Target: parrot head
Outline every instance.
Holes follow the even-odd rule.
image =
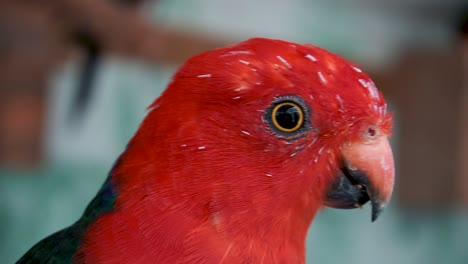
[[[387,111],[384,99],[369,77],[359,69],[339,56],[313,45],[302,45],[278,40],[255,38],[235,45],[203,53],[191,58],[179,69],[162,95],[151,105],[147,116],[122,156],[114,175],[120,193],[117,203],[121,208],[139,206],[142,198],[161,216],[177,210],[178,219],[186,219],[200,230],[200,223],[204,223],[207,231],[213,229],[225,239],[263,239],[263,245],[273,244],[276,238],[302,247],[307,230],[317,211],[323,207],[358,208],[370,200],[372,208],[372,220],[376,219],[390,199],[394,181],[394,162],[388,139],[391,131],[392,117]]]

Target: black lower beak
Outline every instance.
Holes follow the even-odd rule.
[[[325,205],[330,207],[342,209],[347,209],[360,208],[370,200],[372,204],[372,221],[375,221],[384,208],[385,204],[379,199],[377,194],[374,191],[366,175],[358,170],[352,170],[345,166],[342,167],[336,180],[331,184],[325,198]]]

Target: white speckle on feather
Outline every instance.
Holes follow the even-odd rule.
[[[343,99],[339,96],[341,95],[336,95],[336,97],[337,101],[341,104],[343,104]]]
[[[241,98],[240,96],[236,96],[232,98],[235,100],[237,100]]]
[[[320,81],[324,84],[328,83],[327,82],[327,81],[321,72],[320,71],[316,74],[318,74]]]
[[[300,170],[300,172],[298,173],[303,174],[304,172],[304,170]]]
[[[222,264],[228,255],[233,245],[233,242],[231,242],[227,248],[225,253],[219,263],[220,263]]]
[[[257,69],[253,68],[250,69],[255,72],[257,71]]]
[[[255,85],[261,85],[263,83],[259,82],[255,82]]]
[[[286,60],[282,57],[278,55],[279,56],[276,56],[281,62],[289,68],[293,68],[292,67],[287,60]]]
[[[187,148],[187,144],[182,144],[181,147],[185,148],[186,146]]]
[[[361,73],[362,71],[360,68],[353,66],[352,67],[356,72]]]
[[[309,95],[309,98],[312,100],[314,100],[314,96],[313,95]]]
[[[235,89],[234,90],[234,91],[239,92],[243,90],[245,90],[249,88],[248,86],[243,86],[239,87]]]
[[[240,54],[248,55],[253,54],[252,52],[248,51],[231,51],[226,54],[219,56],[222,57],[237,55],[242,55]]]
[[[306,58],[313,62],[317,62],[318,61],[317,58],[309,54],[308,54],[304,56],[306,57],[304,58]]]
[[[160,105],[161,104],[157,103],[153,105],[149,108],[148,109],[147,111],[149,112],[154,110],[158,108]]]
[[[314,159],[314,163],[317,163],[319,159],[320,156],[316,156]]]
[[[377,99],[379,98],[379,94],[377,89],[375,85],[372,81],[369,81],[367,85],[367,87],[369,90],[369,92],[372,98]]]
[[[201,78],[209,78],[213,76],[210,74],[201,74],[203,75],[199,75],[196,77]]]
[[[372,99],[377,99],[379,98],[379,94],[377,89],[375,85],[372,81],[367,81],[363,79],[358,79],[359,83],[365,88],[368,89],[370,95]]]
[[[323,145],[319,150],[318,153],[320,155],[321,155],[324,149]]]
[[[239,60],[239,62],[246,65],[250,65],[250,62],[243,60]]]
[[[367,82],[363,79],[358,79],[359,83],[365,88],[367,88]]]
[[[241,130],[242,134],[248,135],[252,135],[247,131],[243,130],[242,131]]]
[[[311,143],[309,143],[307,147],[311,147],[318,139],[316,136]]]
[[[336,98],[340,106],[340,111],[343,112],[345,111],[344,102],[342,98],[341,99],[340,95],[336,95]]]
[[[290,154],[290,157],[294,157],[297,153],[298,152],[292,152],[294,153]]]
[[[379,106],[379,112],[381,116],[384,116],[386,113],[386,107],[384,106]]]
[[[200,150],[204,150],[207,148],[204,146],[199,146],[198,149]]]
[[[264,174],[269,177],[272,177],[273,175],[269,173]]]

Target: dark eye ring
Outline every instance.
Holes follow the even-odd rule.
[[[271,118],[273,126],[280,131],[287,133],[292,133],[298,131],[304,124],[305,114],[303,108],[298,104],[294,102],[290,101],[285,101],[279,103],[274,106],[271,112]]]

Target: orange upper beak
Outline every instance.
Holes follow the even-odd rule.
[[[332,184],[325,198],[325,205],[337,208],[354,208],[359,207],[370,200],[372,204],[372,221],[375,221],[388,202],[392,193],[394,182],[394,163],[392,151],[387,137],[383,136],[371,142],[346,144],[342,148],[343,166],[338,177]]]

